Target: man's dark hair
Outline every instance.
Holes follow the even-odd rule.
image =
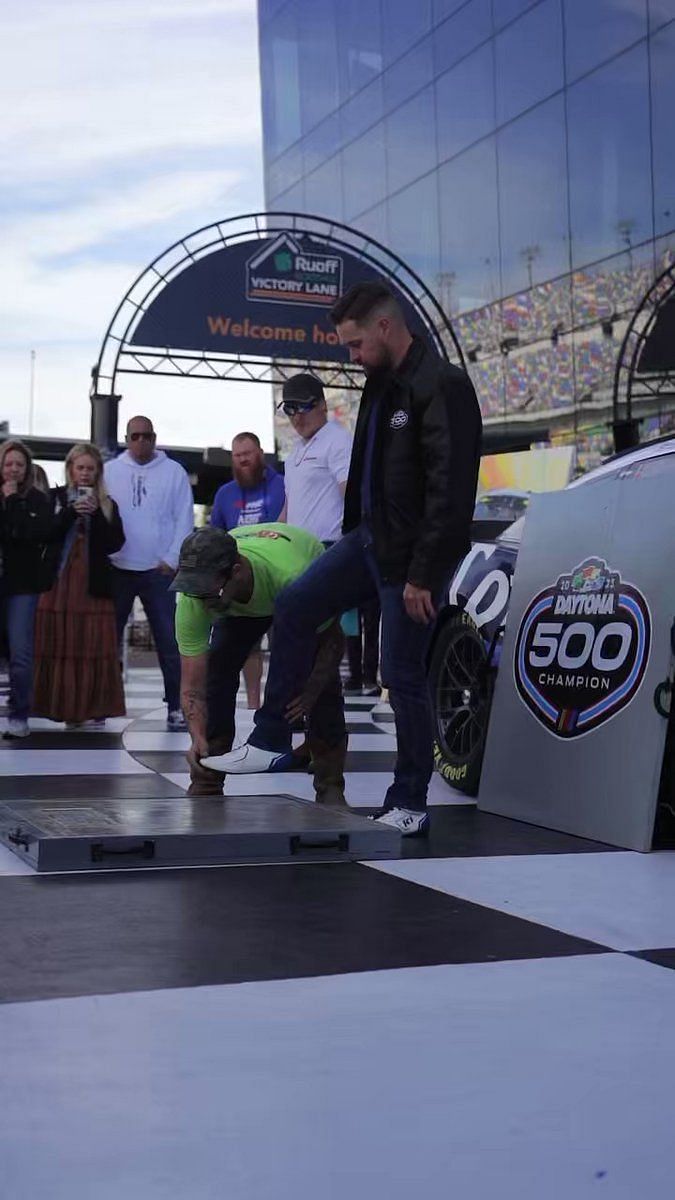
[[[382,283],[375,281],[365,281],[353,285],[338,301],[331,310],[330,315],[332,322],[336,326],[348,319],[361,323],[365,321],[380,307],[392,307],[399,310],[398,302],[390,290]]]
[[[251,440],[260,450],[261,446],[261,443],[258,435],[252,432],[244,431],[235,435],[232,440],[233,444],[245,439]]]

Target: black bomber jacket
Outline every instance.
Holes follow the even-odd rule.
[[[467,373],[443,360],[416,336],[401,366],[383,379],[372,376],[366,382],[359,408],[346,493],[343,532],[349,532],[361,523],[361,484],[371,404],[379,402],[371,475],[371,526],[375,558],[384,582],[409,582],[435,592],[470,548],[470,528],[474,508],[480,455],[482,425],[479,404]]]

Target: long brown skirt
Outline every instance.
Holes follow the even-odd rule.
[[[80,533],[74,541],[66,563],[51,591],[41,597],[36,616],[33,714],[57,721],[76,723],[113,716],[125,716],[124,694],[119,661],[114,607],[111,599],[90,597],[87,591],[87,558],[84,534]]]

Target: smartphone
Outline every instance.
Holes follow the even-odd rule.
[[[78,486],[76,489],[76,498],[79,499],[86,498],[92,495],[94,489],[90,486]]]

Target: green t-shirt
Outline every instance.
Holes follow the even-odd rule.
[[[284,587],[299,577],[324,551],[322,543],[310,532],[282,523],[270,523],[248,526],[242,526],[229,531],[237,542],[240,553],[248,560],[252,569],[254,583],[252,596],[246,604],[233,602],[227,611],[227,616],[256,617],[272,616],[276,597]],[[213,617],[204,600],[178,593],[176,609],[176,639],[182,656],[196,656],[208,652]]]

